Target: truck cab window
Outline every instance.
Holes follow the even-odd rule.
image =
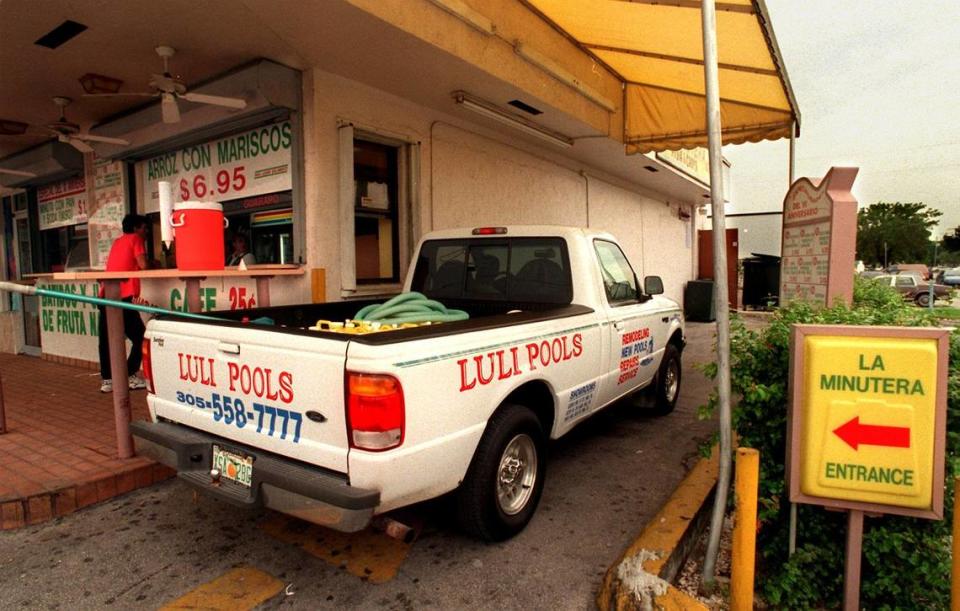
[[[594,245],[608,302],[612,304],[622,304],[626,302],[635,302],[640,294],[636,285],[636,276],[628,261],[617,244],[601,240],[595,240]]]
[[[490,301],[532,302],[554,304],[570,304],[573,296],[568,254],[563,240],[556,238],[526,238],[486,239],[468,240],[437,240],[424,243],[414,273],[412,290],[419,291],[432,298],[460,298]]]

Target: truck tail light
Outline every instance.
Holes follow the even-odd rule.
[[[351,447],[371,451],[382,451],[397,447],[403,443],[405,423],[405,411],[403,393],[400,382],[394,376],[375,374],[365,374],[348,372],[346,381],[347,407],[347,424]]]
[[[473,229],[472,232],[473,235],[503,235],[507,233],[507,227],[479,227]]]
[[[155,393],[154,386],[151,356],[151,340],[148,338],[144,338],[142,342],[142,368],[146,384],[146,388],[149,393]]]

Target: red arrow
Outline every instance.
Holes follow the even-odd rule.
[[[910,448],[910,429],[906,427],[900,427],[860,424],[858,415],[832,431],[836,435],[856,451],[860,444],[890,447],[905,448]]]

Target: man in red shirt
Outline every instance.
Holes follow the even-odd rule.
[[[114,272],[143,270],[147,268],[145,238],[147,231],[147,219],[143,216],[135,214],[127,214],[122,221],[123,235],[116,239],[111,247],[106,266],[106,271]],[[138,374],[141,365],[142,353],[142,341],[146,330],[139,312],[123,309],[124,332],[133,344],[127,361],[129,376],[127,383],[130,389],[141,389],[146,387],[144,379]],[[99,353],[102,382],[100,391],[104,393],[112,392],[113,387],[107,333],[106,311],[104,306],[99,306]],[[121,282],[121,300],[128,302],[139,301],[140,289],[140,279],[132,278]],[[104,297],[104,290],[101,286],[100,297]]]

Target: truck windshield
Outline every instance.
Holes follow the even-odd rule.
[[[568,254],[565,241],[560,238],[484,238],[472,239],[433,240],[425,242],[419,254],[412,283],[412,290],[421,292],[432,299],[467,299],[510,302],[531,302],[557,304],[569,304],[572,300],[572,287]]]

